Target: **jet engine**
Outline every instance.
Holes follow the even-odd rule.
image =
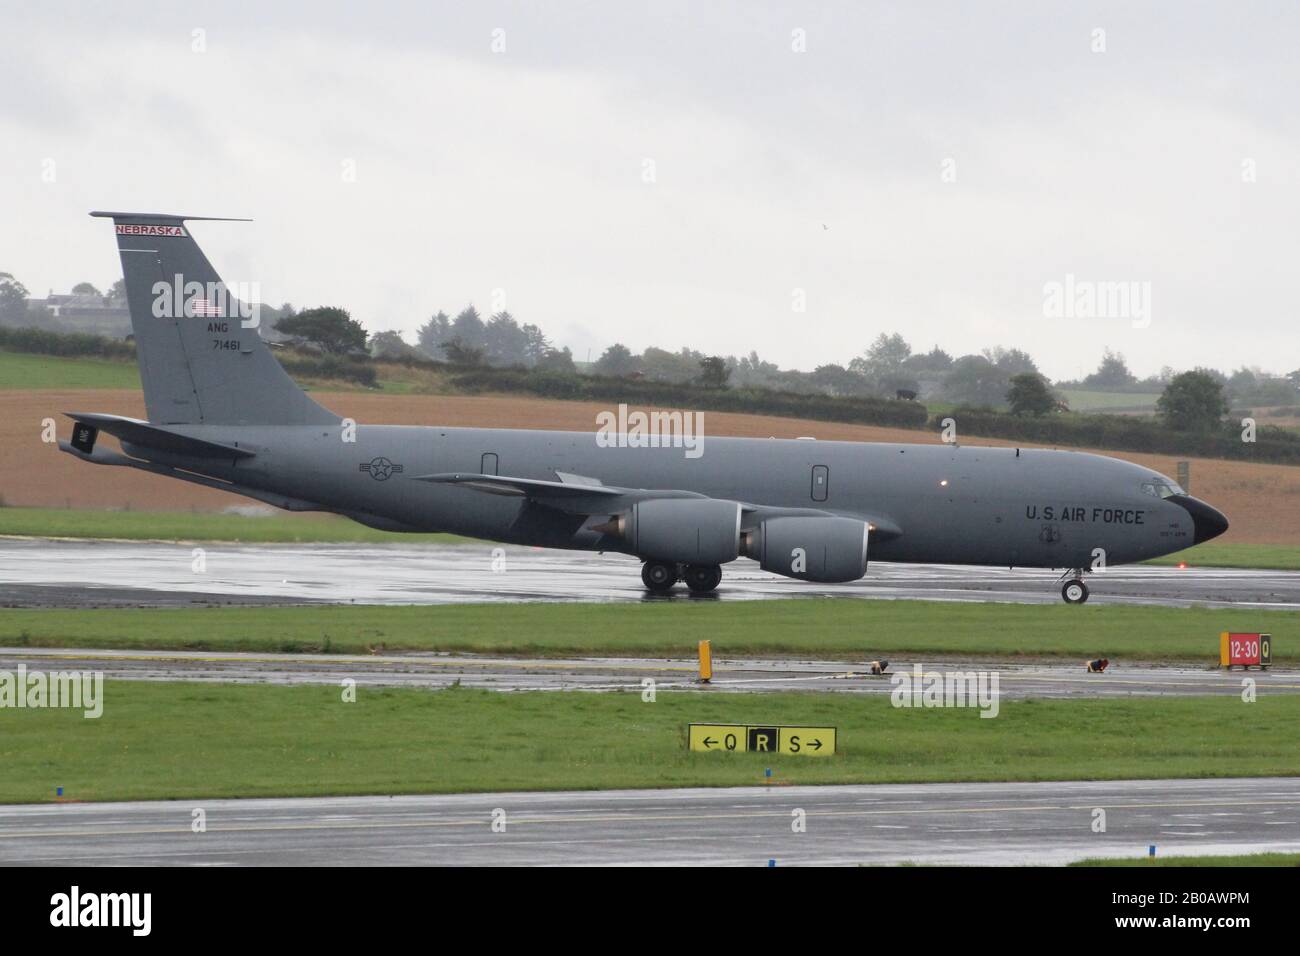
[[[697,565],[719,565],[734,560],[739,556],[740,542],[741,506],[738,502],[704,498],[664,498],[638,502],[625,514],[616,516],[597,530],[617,535],[627,541],[633,553],[643,558]]]
[[[855,519],[829,516],[793,516],[768,519],[760,523],[757,528],[744,534],[742,541],[742,554],[759,562],[764,570],[793,578],[828,583],[840,583],[861,579],[867,570],[868,523]]]

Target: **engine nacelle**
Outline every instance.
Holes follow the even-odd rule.
[[[636,555],[645,558],[703,565],[721,564],[737,559],[740,549],[741,504],[733,501],[689,498],[685,499],[652,499],[636,503],[626,515],[619,516],[614,522],[616,532],[627,541]]]
[[[754,530],[744,535],[742,554],[759,562],[764,570],[793,578],[828,583],[839,583],[857,580],[865,576],[868,559],[868,526],[866,522],[841,516],[777,517],[764,521]]]

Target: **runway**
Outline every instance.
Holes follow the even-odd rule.
[[[0,607],[182,606],[303,603],[430,604],[541,601],[750,600],[818,596],[888,599],[1034,603],[1060,603],[1058,572],[1048,570],[872,563],[864,580],[844,585],[816,585],[768,574],[746,559],[726,566],[722,586],[714,596],[694,597],[681,586],[668,598],[648,595],[640,583],[638,562],[629,556],[490,545],[197,545],[0,538]],[[1257,609],[1300,609],[1300,572],[1256,570],[1124,566],[1090,574],[1091,603],[1221,607],[1247,605]]]
[[[1144,856],[1153,843],[1159,855],[1300,852],[1300,778],[739,788],[294,799],[229,800],[0,806],[0,865],[750,865],[834,865],[918,863],[960,865],[1051,865],[1095,856]],[[194,809],[204,810],[206,832],[193,832]],[[1098,809],[1104,811],[1105,832],[1094,832]],[[801,810],[805,832],[794,831]]]
[[[710,693],[797,691],[887,694],[894,689],[889,676],[867,675],[863,662],[772,659],[714,659],[713,679],[705,685],[698,680],[698,664],[695,660],[606,658],[562,659],[509,658],[435,653],[370,655],[366,656],[245,652],[0,648],[0,669],[14,672],[21,663],[30,671],[99,671],[108,679],[279,684],[337,684],[348,678],[359,686],[441,688],[454,684],[500,691],[642,691],[645,679],[654,680],[656,690]],[[1293,669],[1241,672],[1190,666],[1171,667],[1137,662],[1116,662],[1103,674],[1088,674],[1082,664],[1018,663],[974,659],[934,663],[891,660],[891,673],[910,672],[916,662],[928,673],[985,671],[998,674],[1000,698],[1099,698],[1241,694],[1243,677],[1249,676],[1260,695],[1300,693],[1300,673]]]

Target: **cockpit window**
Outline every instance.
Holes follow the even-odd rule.
[[[1162,499],[1175,495],[1185,494],[1181,488],[1176,484],[1163,479],[1157,479],[1152,481],[1144,482],[1141,486],[1142,492]]]

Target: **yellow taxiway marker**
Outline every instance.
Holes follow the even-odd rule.
[[[834,727],[783,726],[773,725],[698,724],[688,724],[688,749],[697,752],[749,752],[817,756],[829,756],[835,754],[837,733]]]

